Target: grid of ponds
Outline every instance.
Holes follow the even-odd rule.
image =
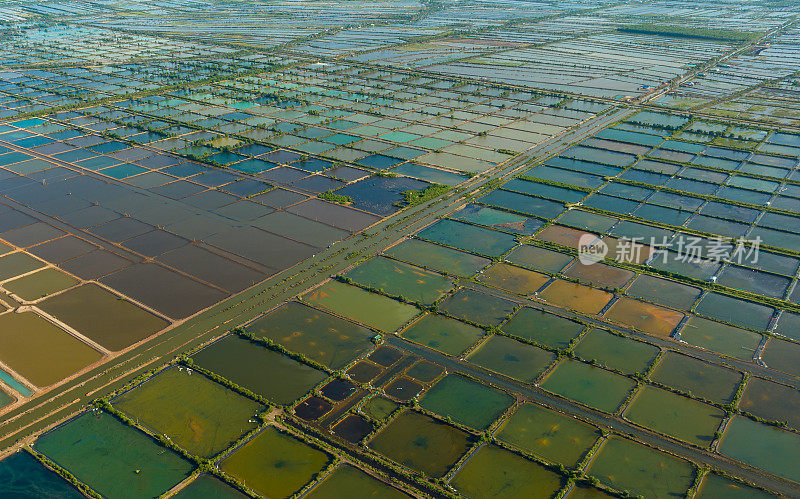
[[[404,209],[418,195],[458,192],[553,138],[568,133],[690,72],[690,79],[639,110],[557,151],[457,199],[445,214],[378,253],[351,253],[347,270],[310,282],[301,293],[167,363],[39,435],[34,443],[0,461],[0,495],[188,497],[420,497],[449,494],[462,497],[765,496],[772,494],[686,456],[697,453],[736,461],[798,483],[800,386],[800,133],[771,125],[796,126],[796,29],[791,26],[730,59],[716,60],[737,49],[734,41],[626,31],[657,16],[679,25],[762,33],[779,27],[797,11],[777,6],[765,12],[723,2],[703,5],[495,2],[429,3],[327,1],[298,13],[293,2],[218,3],[178,2],[160,7],[121,2],[119,12],[94,3],[0,8],[2,20],[30,14],[67,17],[71,23],[46,27],[28,24],[4,37],[0,79],[0,413],[13,410],[124,354],[185,320],[359,233]],[[750,120],[733,123],[669,108]]]

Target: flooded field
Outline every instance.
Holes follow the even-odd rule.
[[[193,355],[192,358],[197,365],[222,376],[228,380],[245,387],[275,403],[284,404],[292,402],[315,386],[325,378],[325,374],[315,369],[235,335],[229,335],[221,340]]]
[[[371,346],[368,340],[373,334],[370,330],[329,314],[295,302],[290,302],[247,327],[247,331],[259,337],[264,336],[278,342],[293,351],[302,353],[319,362],[334,368],[340,368],[346,365],[356,357],[370,350]]]
[[[260,405],[242,397],[197,373],[192,374],[188,368],[172,368],[161,373],[141,385],[113,400],[114,407],[128,414],[141,424],[157,433],[167,435],[176,444],[197,455],[209,458],[216,455],[246,433],[257,426],[251,422],[255,413],[263,409]]]
[[[0,360],[38,387],[46,387],[100,359],[102,354],[80,340],[35,313],[34,312],[0,314],[0,327],[4,333],[0,337]]]
[[[367,292],[359,288],[336,281],[332,281],[304,296],[304,300],[313,305],[317,305],[328,309],[338,314],[350,317],[360,322],[388,332],[396,330],[413,317],[419,313],[419,309],[383,296]]]
[[[604,443],[597,455],[590,464],[588,471],[602,482],[619,490],[627,490],[633,493],[655,497],[679,496],[685,494],[694,479],[695,471],[690,463],[619,437],[612,437]]]
[[[509,395],[461,376],[449,375],[441,380],[429,390],[421,400],[420,404],[423,408],[462,424],[481,430],[491,425],[513,402],[513,398]]]
[[[157,497],[190,475],[193,465],[176,454],[159,446],[148,436],[124,424],[109,414],[90,411],[48,433],[37,441],[37,450],[59,465],[68,469],[80,480],[104,495],[120,497],[132,493],[142,497]]]
[[[237,449],[222,461],[221,469],[247,483],[248,487],[262,495],[284,497],[289,496],[301,488],[326,466],[330,459],[328,455],[307,445],[294,437],[270,426]]]
[[[412,469],[423,472],[434,477],[441,477],[469,449],[471,437],[459,430],[453,427],[413,411],[408,411],[400,415],[369,442],[369,447],[397,462]]]
[[[546,498],[551,497],[561,486],[561,477],[539,465],[498,447],[491,445],[487,445],[480,448],[455,475],[450,483],[460,492],[468,497],[523,497]],[[494,478],[501,473],[503,477],[502,483]]]
[[[557,367],[548,374],[541,386],[547,390],[595,408],[612,413],[616,411],[635,384],[632,380],[608,371],[579,362],[570,360],[560,362]]]
[[[501,427],[497,438],[524,451],[532,453],[552,461],[561,463],[567,466],[575,465],[586,453],[600,436],[599,431],[585,423],[533,404],[524,404],[519,407]]]

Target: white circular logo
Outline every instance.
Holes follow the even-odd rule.
[[[608,247],[606,243],[595,235],[593,234],[586,233],[581,235],[578,242],[578,258],[581,264],[586,265],[592,265],[604,259],[608,253]]]

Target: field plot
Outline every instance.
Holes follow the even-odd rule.
[[[307,445],[299,440],[272,427],[268,427],[255,437],[237,449],[221,463],[222,469],[247,483],[249,487],[261,495],[285,497],[295,492],[312,479],[314,475],[323,469],[330,459],[326,454]]]
[[[181,1],[173,3],[8,3],[1,8],[0,89],[0,440],[29,447],[0,460],[0,496],[339,497],[748,497],[800,495],[797,452],[800,427],[800,158],[797,6],[784,2],[625,3],[506,0],[252,2]]]
[[[242,397],[198,374],[192,375],[191,369],[171,368],[113,401],[114,407],[131,415],[141,424],[157,433],[167,435],[178,445],[195,454],[209,458],[219,453],[248,431],[256,427],[250,422],[255,413],[261,409],[260,405]]]
[[[192,359],[199,366],[222,376],[226,379],[249,389],[255,393],[279,404],[286,404],[292,402],[326,378],[324,373],[234,335],[229,335],[221,340],[193,355]]]
[[[413,411],[409,411],[400,415],[372,439],[369,446],[373,449],[406,466],[436,477],[442,476],[470,447],[470,437],[458,429]]]
[[[145,497],[158,496],[171,488],[189,475],[192,469],[191,464],[176,454],[159,446],[148,436],[122,423],[113,416],[100,412],[90,411],[39,438],[36,449],[61,466],[67,469],[81,481],[103,494],[113,496],[122,496],[133,493]]]

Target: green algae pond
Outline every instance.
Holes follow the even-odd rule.
[[[667,352],[661,359],[651,376],[652,380],[677,389],[692,395],[701,397],[711,401],[723,404],[731,402],[742,379],[742,373],[723,367],[712,364],[684,355],[673,352]]]
[[[650,386],[643,386],[639,393],[635,395],[625,413],[625,418],[640,425],[702,447],[708,447],[714,439],[715,433],[725,417],[725,412],[713,406],[664,390]]]
[[[573,351],[577,355],[586,360],[595,360],[605,366],[622,372],[635,373],[643,372],[648,368],[659,352],[658,348],[649,344],[620,336],[598,329],[591,329],[582,337]]]
[[[3,459],[0,463],[0,497],[22,499],[46,498],[59,499],[80,499],[86,497],[74,487],[54,472],[47,468],[29,453],[24,451],[19,451]]]
[[[562,487],[562,477],[538,464],[497,446],[489,444],[483,446],[469,458],[453,477],[450,484],[464,496],[474,498],[550,498]]]
[[[551,250],[531,245],[521,245],[508,254],[505,259],[513,264],[534,269],[543,271],[549,273],[559,273],[569,263],[573,260],[573,256]]]
[[[554,348],[564,348],[568,346],[571,340],[579,335],[585,326],[578,322],[545,312],[539,309],[523,307],[502,326],[503,331],[509,334]]]
[[[453,356],[459,355],[485,335],[485,330],[438,314],[427,314],[407,327],[401,334],[404,338]]]
[[[473,440],[471,436],[454,427],[413,411],[408,411],[401,414],[369,441],[370,448],[411,469],[423,472],[432,477],[441,477],[467,452]]]
[[[480,430],[486,429],[512,405],[514,398],[508,394],[459,375],[448,375],[427,391],[420,401],[420,405],[425,409],[464,425]]]
[[[722,497],[726,499],[765,499],[775,497],[775,496],[763,490],[754,488],[749,486],[722,476],[712,473],[708,473],[703,478],[694,499],[716,499]]]
[[[377,395],[367,399],[361,407],[361,411],[373,420],[380,421],[387,417],[396,411],[400,406],[399,404],[385,397]]]
[[[408,300],[428,304],[432,303],[453,287],[453,281],[449,278],[420,269],[407,264],[383,257],[376,257],[343,274],[360,285],[382,290],[390,295],[401,296]]]
[[[548,374],[541,386],[547,390],[600,410],[611,413],[615,412],[627,397],[631,390],[636,385],[634,381],[609,371],[573,360],[564,360],[553,370]]]
[[[59,270],[52,268],[47,268],[35,273],[8,282],[3,285],[6,289],[21,299],[27,301],[35,301],[59,291],[69,288],[78,284],[78,280]]]
[[[0,314],[0,346],[0,359],[11,368],[36,386],[46,387],[62,379],[99,360],[102,354],[80,340],[33,312]]]
[[[209,459],[228,447],[241,436],[257,427],[254,416],[264,407],[232,391],[198,373],[192,373],[189,368],[171,367],[138,386],[114,399],[111,403],[119,410],[128,414],[139,423],[157,433],[167,435],[176,444],[192,453]]]
[[[236,449],[221,462],[221,469],[240,480],[249,488],[266,497],[287,497],[298,491],[329,463],[330,456],[269,425],[254,437]]]
[[[800,437],[796,434],[757,422],[741,416],[734,416],[728,424],[718,447],[720,453],[732,458],[763,469],[767,471],[800,483],[800,469],[797,465],[800,460]]]
[[[495,372],[505,375],[523,382],[530,383],[536,380],[557,357],[553,353],[515,340],[501,335],[494,335],[469,354],[467,360],[475,364]]]
[[[235,334],[230,334],[206,348],[194,354],[192,358],[196,365],[213,372],[278,404],[287,404],[294,401],[325,379],[327,374],[252,342]]]
[[[157,497],[173,487],[190,475],[194,465],[175,453],[160,446],[144,433],[121,422],[113,416],[104,412],[89,411],[41,436],[35,444],[35,449],[71,473],[94,490],[107,497]]]
[[[305,497],[312,499],[339,499],[345,497],[399,499],[406,499],[410,496],[390,486],[355,467],[347,465],[341,465],[336,468],[309,492]]]
[[[720,353],[732,357],[744,360],[751,360],[757,347],[763,338],[760,334],[725,324],[698,317],[691,317],[680,331],[681,340],[693,345]]]
[[[322,307],[349,318],[387,332],[395,331],[421,311],[415,307],[384,296],[366,291],[360,288],[336,281],[330,281],[303,296],[303,300],[310,304]]]
[[[203,474],[199,476],[173,496],[178,499],[205,499],[209,498],[220,499],[247,499],[247,495],[235,489],[229,485],[212,476]]]
[[[440,309],[453,316],[487,326],[494,326],[499,324],[509,315],[513,312],[516,306],[514,302],[468,289],[460,289],[440,302]]]
[[[421,360],[408,369],[406,373],[408,376],[424,383],[428,383],[439,377],[445,370],[442,366],[423,360]]]
[[[384,253],[395,258],[434,270],[460,277],[469,277],[475,274],[482,268],[491,263],[490,259],[421,240],[417,239],[407,239],[388,249]]]
[[[247,326],[246,331],[258,337],[265,337],[284,346],[288,350],[302,354],[333,369],[341,369],[358,357],[372,350],[373,346],[370,340],[374,333],[370,330],[364,327],[300,303],[292,301],[285,304]]]
[[[650,497],[684,496],[694,480],[695,472],[694,466],[686,461],[620,437],[612,436],[604,443],[589,465],[587,472],[596,477],[604,484],[618,490],[626,490],[635,495]]]
[[[535,454],[545,459],[569,466],[575,466],[601,435],[599,430],[581,421],[534,404],[524,404],[519,407],[500,428],[497,437],[501,440],[521,450]]]

